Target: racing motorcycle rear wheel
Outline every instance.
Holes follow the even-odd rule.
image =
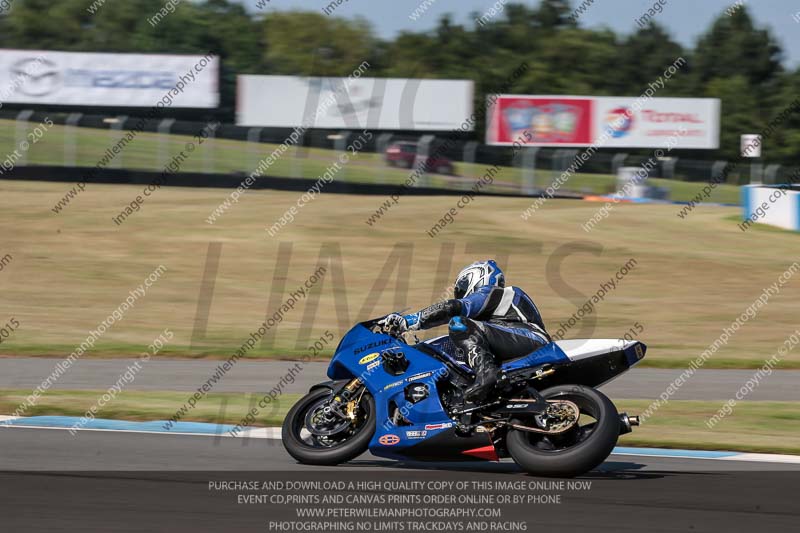
[[[598,466],[609,456],[617,442],[620,431],[620,419],[616,407],[606,396],[593,388],[577,385],[562,385],[543,390],[540,394],[550,402],[566,401],[578,406],[580,413],[579,421],[565,432],[551,435],[515,429],[509,431],[506,438],[506,446],[514,461],[523,469],[533,475],[555,477],[574,477],[587,472]]]
[[[311,391],[293,406],[285,418],[282,428],[282,441],[288,453],[301,463],[319,465],[334,465],[351,460],[365,452],[376,428],[375,417],[375,403],[373,397],[365,391],[343,412],[331,411],[330,407],[335,393],[328,388]]]

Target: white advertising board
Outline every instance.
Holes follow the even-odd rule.
[[[473,82],[464,80],[409,79],[387,78],[314,78],[286,76],[239,75],[237,91],[237,124],[242,126],[293,127],[336,129],[419,130],[435,131],[462,128],[467,132],[473,129],[471,117],[473,109]]]
[[[173,95],[166,99],[164,105],[168,107],[213,108],[219,104],[218,78],[219,60],[216,56],[159,55],[104,53],[80,53],[72,52],[2,49],[0,53],[0,103],[49,104],[91,106],[153,107],[171,91]]]

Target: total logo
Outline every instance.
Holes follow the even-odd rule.
[[[629,133],[633,126],[633,113],[629,108],[623,107],[619,107],[608,112],[606,116],[606,131],[614,138],[619,138],[623,137]]]
[[[388,446],[392,446],[398,444],[400,441],[400,437],[396,435],[392,434],[387,434],[380,437],[378,441],[381,445]]]

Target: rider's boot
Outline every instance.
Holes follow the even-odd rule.
[[[493,356],[486,348],[487,344],[486,339],[478,324],[471,320],[459,316],[451,319],[449,326],[449,334],[451,339],[461,352],[466,356],[467,362],[475,374],[475,380],[472,385],[465,390],[463,398],[466,404],[479,404],[494,387],[497,381],[498,369]]]
[[[483,401],[490,392],[494,389],[497,382],[498,368],[492,354],[480,346],[472,345],[467,353],[469,364],[475,373],[475,380],[472,385],[465,390],[464,395],[464,399],[468,402],[479,403]]]

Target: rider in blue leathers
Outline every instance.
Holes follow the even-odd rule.
[[[455,283],[454,299],[436,303],[411,315],[390,314],[383,321],[386,325],[399,331],[425,329],[449,323],[449,337],[466,358],[476,375],[475,381],[464,393],[465,401],[480,402],[494,387],[497,380],[498,360],[507,360],[529,354],[550,341],[538,309],[531,298],[521,288],[505,285],[504,275],[493,259],[470,264],[460,272]]]

